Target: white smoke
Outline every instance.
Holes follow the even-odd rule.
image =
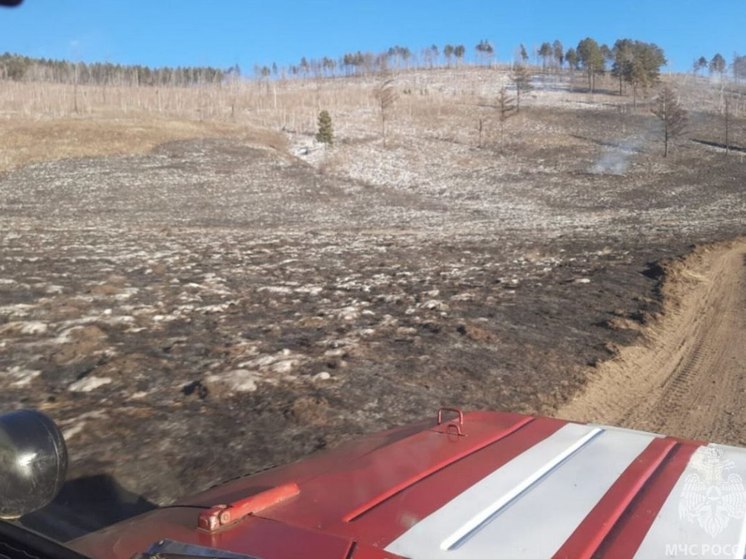
[[[605,146],[601,155],[591,168],[590,172],[594,174],[601,174],[624,175],[629,167],[633,156],[639,152],[644,142],[643,138],[635,136],[636,137],[629,137],[614,144]]]

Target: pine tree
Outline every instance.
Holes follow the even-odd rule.
[[[546,71],[547,64],[549,63],[550,59],[554,56],[552,47],[549,42],[543,42],[538,50],[538,54],[542,60],[542,71]]]
[[[559,40],[555,40],[552,45],[553,53],[554,58],[559,69],[563,66],[565,56],[564,53],[564,49],[562,44]]]
[[[720,53],[716,53],[711,60],[709,64],[709,69],[711,73],[717,73],[721,75],[721,78],[725,70],[726,66],[726,62],[724,58]]]
[[[565,59],[571,71],[577,69],[578,62],[577,51],[573,48],[569,48],[565,54]]]
[[[457,64],[461,62],[465,54],[466,50],[464,46],[462,45],[455,45],[453,53],[457,60]]]
[[[521,61],[522,64],[526,64],[528,61],[529,57],[525,47],[522,43],[519,46],[519,54]]]
[[[658,81],[660,73],[660,67],[667,63],[662,49],[655,44],[629,39],[621,39],[616,41],[613,48],[613,61],[611,69],[611,74],[619,79],[619,94],[623,95],[623,83],[631,84],[633,91],[633,106],[636,106],[637,94],[639,89],[646,90]]]
[[[452,57],[454,53],[454,49],[453,45],[449,44],[446,44],[443,49],[443,53],[446,59],[447,66],[451,67],[450,66],[451,62],[451,57]]]
[[[476,52],[477,56],[481,63],[485,63],[489,65],[494,54],[494,48],[490,42],[486,40],[481,40],[475,47]]]
[[[663,123],[664,145],[664,157],[667,157],[669,141],[674,139],[684,131],[687,123],[687,112],[681,105],[674,91],[670,87],[665,86],[656,99],[656,106],[652,110],[653,114]]]
[[[605,58],[602,49],[594,39],[589,37],[580,41],[576,49],[578,60],[587,73],[590,93],[593,93],[595,88],[595,76],[604,72]]]
[[[333,129],[331,117],[327,110],[323,110],[319,113],[318,120],[318,133],[316,134],[316,138],[319,142],[331,145],[333,144]]]
[[[701,70],[708,68],[708,61],[704,56],[700,56],[699,59],[695,60],[693,64],[693,72],[696,76]]]

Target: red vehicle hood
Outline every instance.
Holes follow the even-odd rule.
[[[281,468],[233,481],[188,499],[78,539],[70,545],[90,557],[127,559],[159,540],[168,539],[270,559],[313,557],[336,559],[410,558],[414,559],[520,557],[663,557],[680,555],[744,557],[746,545],[746,488],[746,450],[683,440],[641,432],[504,413],[473,412],[442,422],[430,421],[364,438],[348,445]]]

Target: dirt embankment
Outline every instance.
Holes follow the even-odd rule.
[[[601,365],[586,390],[558,410],[557,415],[573,419],[613,424],[692,438],[702,438],[730,444],[746,445],[746,412],[742,404],[746,384],[746,238],[729,243],[699,248],[684,260],[664,265],[665,280],[663,285],[664,313],[644,329],[643,343],[622,349],[616,358]]]

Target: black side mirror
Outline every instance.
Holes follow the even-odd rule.
[[[44,507],[57,495],[65,480],[68,462],[66,446],[60,430],[50,418],[39,412],[31,410],[21,410],[0,416],[0,518],[10,519],[19,517]]]

